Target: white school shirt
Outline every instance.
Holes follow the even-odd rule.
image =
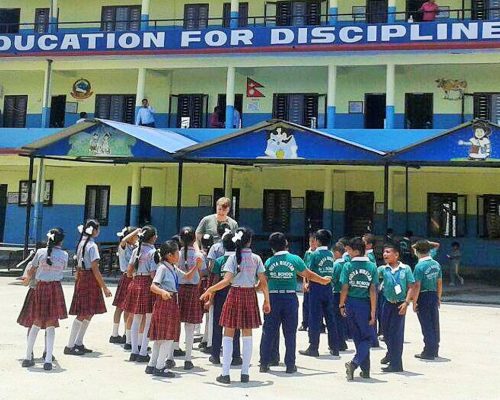
[[[132,246],[127,243],[123,249],[121,245],[118,246],[118,255],[120,271],[123,273],[126,273],[128,269],[133,251],[134,250],[136,246]]]
[[[89,239],[85,248],[85,254],[82,255],[84,245],[88,238],[85,235],[80,242],[78,246],[77,255],[77,263],[78,267],[87,270],[91,270],[91,266],[92,262],[100,260],[100,257],[98,247],[93,238]]]
[[[186,274],[171,264],[167,262],[163,261],[158,266],[153,282],[159,285],[161,289],[165,290],[171,293],[178,293],[178,285],[180,281]]]
[[[205,262],[203,254],[195,250],[194,247],[189,247],[187,254],[187,265],[185,265],[184,252],[184,248],[180,248],[180,254],[179,261],[178,265],[180,270],[186,273],[190,271],[197,263],[197,259],[201,259],[203,262],[202,270],[205,269]],[[196,271],[191,279],[187,279],[184,277],[180,280],[180,284],[184,284],[197,285],[200,281],[200,276],[199,271]]]
[[[260,256],[253,254],[251,249],[242,249],[242,260],[239,267],[240,271],[237,274],[237,262],[236,255],[230,255],[221,271],[232,273],[234,276],[232,282],[232,286],[246,288],[254,287],[257,279],[257,275],[261,273],[265,273],[265,268]]]
[[[42,281],[46,282],[59,281],[63,280],[63,272],[66,267],[67,269],[68,259],[68,253],[59,247],[54,247],[52,250],[51,257],[52,265],[47,264],[47,255],[48,249],[46,248],[38,249],[32,261],[32,266],[36,269],[36,273],[35,277],[37,281]]]
[[[210,260],[214,261],[223,256],[224,256],[225,252],[222,242],[217,242],[219,243],[216,243],[211,247],[207,256],[207,259]]]
[[[153,244],[145,243],[141,243],[141,250],[139,256],[139,261],[137,270],[135,270],[135,274],[147,275],[157,270],[157,265],[154,259],[154,256],[156,252],[156,248]],[[133,251],[131,256],[130,263],[134,265],[135,269],[135,263],[137,255],[139,249],[137,246]]]

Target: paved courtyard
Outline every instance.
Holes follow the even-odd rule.
[[[404,355],[405,373],[382,375],[379,362],[385,353],[383,349],[372,350],[372,380],[345,381],[344,363],[352,357],[352,349],[342,355],[340,360],[327,355],[326,336],[322,336],[320,349],[321,357],[317,359],[297,356],[298,374],[286,376],[283,366],[274,368],[271,374],[260,374],[258,368],[258,348],[261,332],[255,332],[250,384],[233,383],[229,388],[215,383],[215,378],[220,372],[220,368],[209,363],[207,355],[194,350],[195,369],[187,373],[177,368],[178,378],[168,380],[154,379],[144,373],[144,364],[128,363],[128,354],[119,346],[108,343],[112,319],[112,299],[107,299],[108,313],[95,318],[90,326],[84,343],[96,352],[84,357],[64,356],[62,350],[67,341],[72,317],[63,321],[56,333],[55,355],[57,359],[54,370],[48,373],[43,370],[43,362],[39,359],[33,369],[25,370],[20,365],[25,352],[26,330],[15,323],[27,289],[10,278],[0,278],[0,389],[0,399],[98,399],[142,399],[274,399],[382,399],[386,400],[415,399],[500,399],[499,363],[500,359],[500,306],[443,304],[441,310],[442,341],[439,361],[426,362],[415,359],[413,355],[421,350],[422,340],[418,321],[414,312],[409,312],[406,322],[406,341]],[[43,331],[35,347],[35,358],[40,358],[43,350]],[[298,349],[307,347],[307,333],[298,332]],[[68,307],[73,291],[72,283],[63,283]],[[232,370],[233,381],[239,380],[239,370]]]

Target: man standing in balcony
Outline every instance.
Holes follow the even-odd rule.
[[[439,7],[435,0],[428,0],[423,4],[419,10],[422,14],[422,21],[425,22],[431,22],[435,20],[436,19],[436,15],[439,14]]]
[[[154,115],[155,111],[149,104],[148,99],[143,99],[142,102],[142,107],[140,107],[137,113],[136,120],[136,125],[140,126],[155,127],[155,119]]]

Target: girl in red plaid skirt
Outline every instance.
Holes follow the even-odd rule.
[[[179,262],[179,268],[186,273],[195,267],[195,273],[189,278],[184,276],[180,280],[179,296],[180,316],[181,320],[184,324],[186,349],[184,369],[189,370],[194,367],[191,360],[192,349],[193,347],[195,325],[201,323],[203,314],[200,299],[199,287],[200,283],[200,272],[204,266],[204,259],[203,254],[198,251],[193,247],[196,240],[195,230],[191,227],[184,227],[180,233],[180,238],[182,246]]]
[[[93,220],[88,220],[85,224],[78,227],[81,234],[79,242],[77,246],[76,253],[77,269],[76,273],[75,288],[69,314],[77,316],[73,323],[68,343],[64,350],[64,354],[71,355],[83,355],[92,351],[84,346],[83,339],[92,317],[96,314],[104,314],[106,311],[103,295],[103,291],[106,297],[112,296],[103,279],[99,269],[99,263],[100,257],[98,248],[93,239],[99,235],[100,227],[99,221]]]
[[[175,241],[170,240],[162,244],[160,251],[161,260],[151,286],[151,291],[158,296],[154,306],[151,326],[149,332],[150,339],[155,341],[153,347],[151,358],[145,372],[154,376],[167,377],[174,377],[175,375],[165,366],[168,355],[173,351],[174,341],[179,341],[180,331],[180,312],[178,301],[179,280],[183,278],[191,278],[197,270],[195,265],[187,274],[174,266],[179,262],[179,248]]]
[[[238,228],[232,240],[236,246],[236,254],[230,256],[224,265],[223,270],[225,274],[223,280],[208,289],[202,296],[202,300],[210,300],[215,292],[231,285],[229,293],[223,308],[219,323],[224,327],[224,335],[222,343],[223,349],[222,375],[216,378],[219,383],[230,384],[230,378],[229,374],[233,350],[233,337],[236,329],[242,329],[242,355],[243,361],[241,373],[241,382],[245,383],[249,382],[249,369],[252,351],[252,329],[257,328],[261,325],[261,319],[259,311],[255,287],[257,277],[264,296],[263,313],[270,313],[269,295],[264,266],[260,257],[251,251],[252,234],[251,230],[244,228]]]
[[[60,282],[63,278],[63,272],[68,263],[68,254],[60,248],[64,238],[64,234],[61,228],[55,228],[50,230],[47,236],[47,247],[37,251],[31,263],[32,267],[29,271],[24,279],[24,283],[28,285],[34,275],[37,282],[36,288],[33,290],[32,303],[30,310],[30,317],[33,322],[29,333],[26,357],[22,364],[23,367],[30,367],[34,366],[34,362],[32,358],[33,349],[39,330],[46,329],[46,348],[44,370],[52,370],[52,357],[55,335],[55,327],[59,326],[59,319],[63,319],[67,318],[67,311],[62,287]]]
[[[148,333],[151,322],[154,299],[150,289],[158,264],[160,260],[160,256],[154,245],[157,239],[157,231],[154,226],[148,225],[141,229],[138,235],[139,239],[139,243],[137,248],[133,250],[128,270],[128,276],[134,278],[129,285],[123,307],[124,311],[133,314],[133,321],[131,327],[131,341],[132,351],[129,361],[148,362],[150,358],[147,353],[148,343]],[[142,320],[144,320],[144,333],[142,337],[141,343],[139,343],[139,330]]]
[[[140,230],[134,227],[126,227],[121,231],[116,234],[120,239],[117,252],[120,270],[122,275],[118,284],[115,296],[113,302],[115,309],[112,334],[109,340],[110,343],[123,344],[127,342],[127,336],[130,337],[130,329],[132,321],[132,318],[129,319],[129,312],[123,312],[123,303],[125,299],[129,285],[132,279],[128,277],[127,272],[133,250],[136,246],[138,237]],[[119,325],[122,313],[124,314],[124,322],[126,325],[126,333],[123,337],[119,335]]]

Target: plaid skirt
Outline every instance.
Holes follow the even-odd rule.
[[[231,288],[222,309],[219,324],[224,327],[236,329],[254,329],[259,327],[262,323],[258,305],[257,296],[256,292],[254,288],[249,288],[231,287]]]
[[[204,293],[209,286],[209,278],[207,277],[205,277],[201,279],[199,287],[199,298]],[[205,301],[199,300],[202,311],[202,314],[208,312],[208,309],[205,308]]]
[[[129,278],[126,273],[124,273],[121,278],[118,284],[116,292],[114,298],[113,302],[113,306],[123,309],[123,304],[125,300],[127,293],[128,288],[130,283],[132,282],[132,278]]]
[[[155,296],[151,291],[152,278],[149,276],[135,276],[129,284],[126,296],[124,301],[122,304],[122,309],[127,312],[140,315],[152,313]]]
[[[78,278],[76,282],[71,305],[69,312],[70,315],[79,315],[83,316],[101,314],[106,313],[106,308],[102,291],[97,282],[92,271],[93,270],[80,270]]]
[[[179,292],[179,298],[180,318],[181,322],[195,324],[199,324],[202,322],[203,314],[202,308],[200,302],[199,285],[194,285],[184,284],[180,285]]]
[[[163,300],[159,295],[154,305],[151,323],[149,331],[149,339],[153,341],[158,340],[170,340],[179,341],[180,333],[180,313],[177,294],[174,294],[170,300]]]
[[[40,321],[40,328],[44,330],[47,326],[47,322],[52,321],[56,322],[54,326],[59,327],[58,321],[68,317],[64,295],[60,281],[45,282],[42,281],[38,282],[33,296],[32,317],[32,321]]]
[[[32,316],[32,311],[34,292],[34,288],[29,288],[24,301],[23,306],[17,319],[17,323],[27,328],[31,328],[33,323]]]

